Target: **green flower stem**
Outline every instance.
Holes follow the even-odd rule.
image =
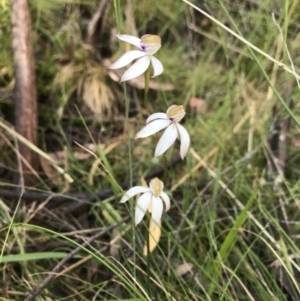
[[[147,233],[147,241],[146,245],[147,249],[147,291],[149,298],[151,293],[150,276],[150,267],[151,263],[150,242],[150,230],[151,218],[149,214],[147,214],[148,219],[149,223],[149,227]]]
[[[163,154],[163,163],[164,171],[163,178],[163,182],[166,182],[167,180],[168,169],[167,166],[167,161],[166,154]]]
[[[127,133],[128,153],[129,173],[129,177],[130,187],[132,187],[133,183],[133,176],[132,169],[133,171],[132,164],[132,150],[130,133],[129,129],[130,125],[129,116],[130,102],[127,96],[127,92],[126,85],[124,82],[124,88],[125,108],[125,116],[126,114],[125,126]],[[131,207],[131,212],[132,220],[131,218],[132,226],[132,235],[133,255],[133,260],[135,264],[136,262],[136,235],[135,214],[135,208],[132,204]],[[136,280],[136,266],[134,265],[133,275]]]
[[[129,168],[129,178],[130,186],[131,188],[133,183],[132,162],[132,157],[131,140],[129,128],[130,127],[129,116],[130,102],[127,95],[126,84],[125,82],[123,85],[124,89],[125,109],[125,114],[126,118],[125,123],[125,127],[127,131],[128,154]],[[132,219],[132,233],[133,255],[133,260],[134,264],[133,271],[133,276],[136,280],[136,235],[135,220],[134,215],[135,217],[135,209],[133,205],[132,208],[132,213],[131,211]],[[122,24],[122,16],[121,9],[120,0],[115,0],[113,1],[114,5],[116,17],[117,27],[119,33],[121,32]]]
[[[145,73],[145,85],[144,100],[148,115],[150,115],[150,108],[148,100],[149,85],[150,79],[151,66],[149,66]]]
[[[149,66],[145,73],[145,87],[144,100],[146,108],[148,115],[150,115],[150,108],[148,100],[149,84],[150,80],[151,66]],[[167,160],[165,154],[163,156],[164,175],[163,177],[164,181],[166,180],[167,176]]]

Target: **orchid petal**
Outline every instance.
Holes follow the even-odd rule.
[[[164,183],[156,177],[149,182],[149,187],[152,194],[156,197],[160,196],[161,192],[163,191]]]
[[[150,188],[139,186],[135,186],[128,190],[122,198],[120,202],[120,203],[124,203],[125,202],[136,195],[140,193],[150,192]]]
[[[146,123],[147,124],[152,121],[158,119],[164,119],[169,120],[169,119],[166,113],[155,113],[151,115],[147,118]]]
[[[182,125],[178,124],[177,123],[177,127],[179,134],[181,143],[180,144],[180,155],[183,160],[186,155],[187,154],[190,143],[190,137],[187,131]]]
[[[159,225],[162,215],[163,211],[163,203],[160,197],[154,197],[153,195],[152,200],[152,219],[154,223],[153,227],[155,228],[158,224]]]
[[[169,120],[156,120],[152,122],[147,124],[140,132],[138,132],[135,138],[135,139],[140,138],[144,138],[152,135],[165,128],[170,125],[171,121]]]
[[[153,68],[154,73],[153,73],[152,77],[155,77],[163,73],[164,69],[162,64],[158,59],[153,56],[151,56],[151,60]]]
[[[156,147],[155,152],[155,157],[157,157],[161,155],[167,150],[168,150],[175,141],[177,137],[177,131],[176,126],[173,122],[166,130],[161,137]]]
[[[170,199],[168,195],[164,192],[162,191],[160,195],[160,196],[163,200],[165,204],[166,208],[166,210],[167,212],[170,208]]]
[[[152,197],[152,195],[150,192],[146,192],[138,199],[135,211],[135,223],[136,225],[140,223],[144,216],[147,210]]]
[[[146,53],[138,50],[133,50],[127,52],[123,55],[114,63],[110,66],[107,68],[112,69],[118,69],[123,67],[127,65],[133,61],[134,60],[142,57],[147,55]]]
[[[181,105],[173,105],[169,107],[166,113],[169,119],[172,120],[177,123],[182,120],[186,113],[183,106]]]
[[[123,75],[121,79],[121,82],[129,80],[137,77],[144,73],[148,68],[150,64],[150,60],[149,56],[145,55],[147,56],[142,57],[133,64]]]
[[[118,34],[116,36],[122,41],[126,42],[135,46],[141,49],[141,39],[138,38],[130,35],[126,35]]]

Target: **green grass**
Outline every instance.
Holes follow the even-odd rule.
[[[58,262],[78,246],[82,250],[63,267],[62,271],[35,300],[171,300],[264,300],[294,301],[300,299],[299,264],[299,148],[291,142],[299,136],[299,87],[294,75],[288,71],[293,63],[298,74],[300,13],[295,0],[288,1],[281,7],[270,1],[208,1],[199,8],[244,39],[240,39],[184,2],[178,1],[113,1],[105,12],[95,44],[86,46],[87,25],[97,8],[97,1],[56,1],[48,5],[30,3],[31,7],[39,102],[39,148],[48,153],[60,151],[65,147],[66,155],[61,166],[75,181],[71,184],[53,174],[54,181],[41,170],[41,179],[34,188],[39,191],[61,194],[72,192],[93,194],[97,191],[113,187],[112,193],[75,212],[65,212],[66,205],[76,204],[75,200],[51,209],[52,215],[38,201],[26,207],[22,200],[16,208],[6,197],[0,198],[0,296],[0,300],[24,300],[30,291],[45,279]],[[146,113],[142,90],[115,82],[106,72],[104,59],[114,61],[126,49],[113,38],[118,29],[123,33],[143,35],[148,32],[162,36],[162,47],[156,56],[164,63],[165,72],[154,80],[162,85],[168,83],[174,85],[173,91],[149,90],[149,102],[153,112],[163,112],[172,104],[185,104],[187,113],[182,123],[190,133],[191,145],[187,158],[169,169],[164,179],[165,190],[171,197],[171,210],[163,215],[161,240],[150,258],[150,292],[148,285],[147,258],[143,256],[143,248],[146,241],[147,225],[143,222],[136,228],[129,219],[86,247],[82,245],[88,238],[127,216],[132,216],[135,200],[130,200],[128,206],[118,203],[123,193],[118,186],[137,177],[139,186],[148,172],[164,164],[163,158],[153,159],[155,144],[160,135],[151,139],[132,139],[145,123]],[[276,171],[272,174],[266,171],[267,163],[271,156],[269,140],[274,132],[271,125],[287,116],[292,120],[287,136],[286,178],[281,178]],[[12,58],[10,52],[9,18],[1,18],[0,38],[0,91],[5,95],[12,91],[13,82]],[[13,186],[12,173],[18,166],[11,158],[11,146],[6,146],[1,155],[2,167],[1,187]],[[112,106],[113,114],[103,113],[96,115],[90,104],[84,103],[82,95],[92,93],[95,86],[86,84],[92,79],[97,79],[99,84],[96,96],[99,101]],[[81,145],[91,143],[100,146],[88,159],[80,160],[77,154],[79,148],[75,141]],[[13,99],[0,97],[0,108],[5,119],[12,123]],[[207,112],[199,114],[188,105],[193,96],[205,101]],[[0,16],[8,16],[10,12],[9,0],[0,4]],[[178,143],[166,153],[167,161],[179,154]],[[181,271],[186,262],[192,268],[182,275]],[[282,32],[272,21],[272,11]],[[283,63],[286,67],[274,65],[274,60]],[[257,46],[261,54],[251,46]],[[11,138],[4,130],[5,137]]]

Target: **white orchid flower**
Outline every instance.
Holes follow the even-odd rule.
[[[175,141],[178,135],[179,135],[181,143],[180,146],[180,155],[183,160],[186,155],[190,144],[190,137],[186,129],[181,125],[179,123],[186,113],[183,106],[172,105],[168,109],[166,113],[155,113],[149,116],[146,122],[146,126],[139,132],[137,134],[135,138],[144,138],[154,134],[163,129],[166,128],[157,145],[155,151],[155,158],[161,155],[170,148]]]
[[[127,42],[139,48],[141,50],[135,50],[129,51],[122,56],[114,63],[108,68],[113,69],[118,69],[124,67],[129,64],[133,61],[137,59],[137,61],[125,72],[121,78],[121,82],[129,80],[139,76],[145,72],[149,67],[151,62],[153,69],[154,73],[152,77],[158,76],[164,71],[162,63],[158,59],[153,56],[161,47],[161,39],[159,36],[147,34],[140,39],[136,37],[129,35],[116,35],[121,40]]]
[[[136,186],[128,190],[122,198],[120,203],[124,203],[131,198],[138,194],[142,193],[137,202],[137,205],[135,211],[135,223],[136,225],[140,223],[149,207],[150,205],[152,214],[151,219],[151,226],[155,229],[156,226],[159,225],[162,215],[163,211],[163,203],[164,201],[167,212],[170,208],[170,199],[168,195],[163,191],[164,183],[157,178],[153,178],[149,184],[149,188],[140,186]]]

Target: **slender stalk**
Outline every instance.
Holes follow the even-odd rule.
[[[125,81],[123,85],[124,90],[125,108],[125,127],[127,131],[128,154],[129,172],[129,178],[130,186],[131,188],[133,184],[132,163],[132,155],[131,140],[129,128],[130,125],[129,120],[129,112],[130,104],[129,100],[127,96],[127,91]],[[136,263],[136,235],[135,230],[136,232],[135,225],[135,209],[133,205],[132,205],[131,209],[132,225],[132,234],[133,256],[133,262]],[[122,22],[122,16],[120,8],[120,0],[114,0],[114,6],[116,15],[117,25],[118,32],[121,32]],[[134,264],[133,269],[133,276],[135,280],[136,278],[136,264]]]
[[[129,123],[129,109],[130,105],[129,100],[127,96],[127,92],[126,85],[124,82],[124,89],[125,107],[126,125],[127,135],[128,153],[129,173],[129,177],[130,187],[134,186],[133,185],[132,162],[132,155],[131,140],[129,128],[130,124]],[[136,232],[135,223],[135,210],[134,205],[131,205],[132,227],[132,235],[133,255],[133,262],[136,263],[136,235],[135,230]],[[133,270],[134,268],[133,275],[136,280],[136,265],[134,265]]]
[[[124,82],[124,90],[125,106],[125,110],[126,122],[125,120],[127,135],[128,153],[129,173],[129,177],[130,187],[134,186],[133,185],[132,161],[132,150],[130,133],[129,128],[130,127],[129,116],[130,102],[127,96],[127,92],[126,85]],[[136,263],[136,235],[135,214],[135,210],[134,205],[131,205],[131,212],[132,220],[131,218],[132,230],[132,236],[133,256],[133,262]],[[133,272],[133,276],[136,280],[136,266],[134,263]]]
[[[148,100],[149,84],[150,80],[151,66],[149,66],[149,67],[145,73],[145,91],[144,98],[145,104],[147,111],[148,115],[150,115],[150,108]],[[164,170],[163,181],[165,181],[167,176],[167,160],[165,154],[163,156],[163,162]]]
[[[144,100],[148,115],[150,115],[150,108],[148,100],[149,85],[150,79],[151,66],[148,66],[150,67],[146,70],[145,75],[145,85]]]
[[[150,268],[151,262],[150,241],[150,235],[151,217],[148,215],[150,214],[147,214],[149,222],[149,226],[147,236],[147,269],[147,291],[149,298],[150,296],[151,291],[150,278]]]
[[[167,161],[166,154],[163,154],[163,165],[164,171],[163,178],[163,182],[166,182],[167,180],[167,172],[168,174]]]

